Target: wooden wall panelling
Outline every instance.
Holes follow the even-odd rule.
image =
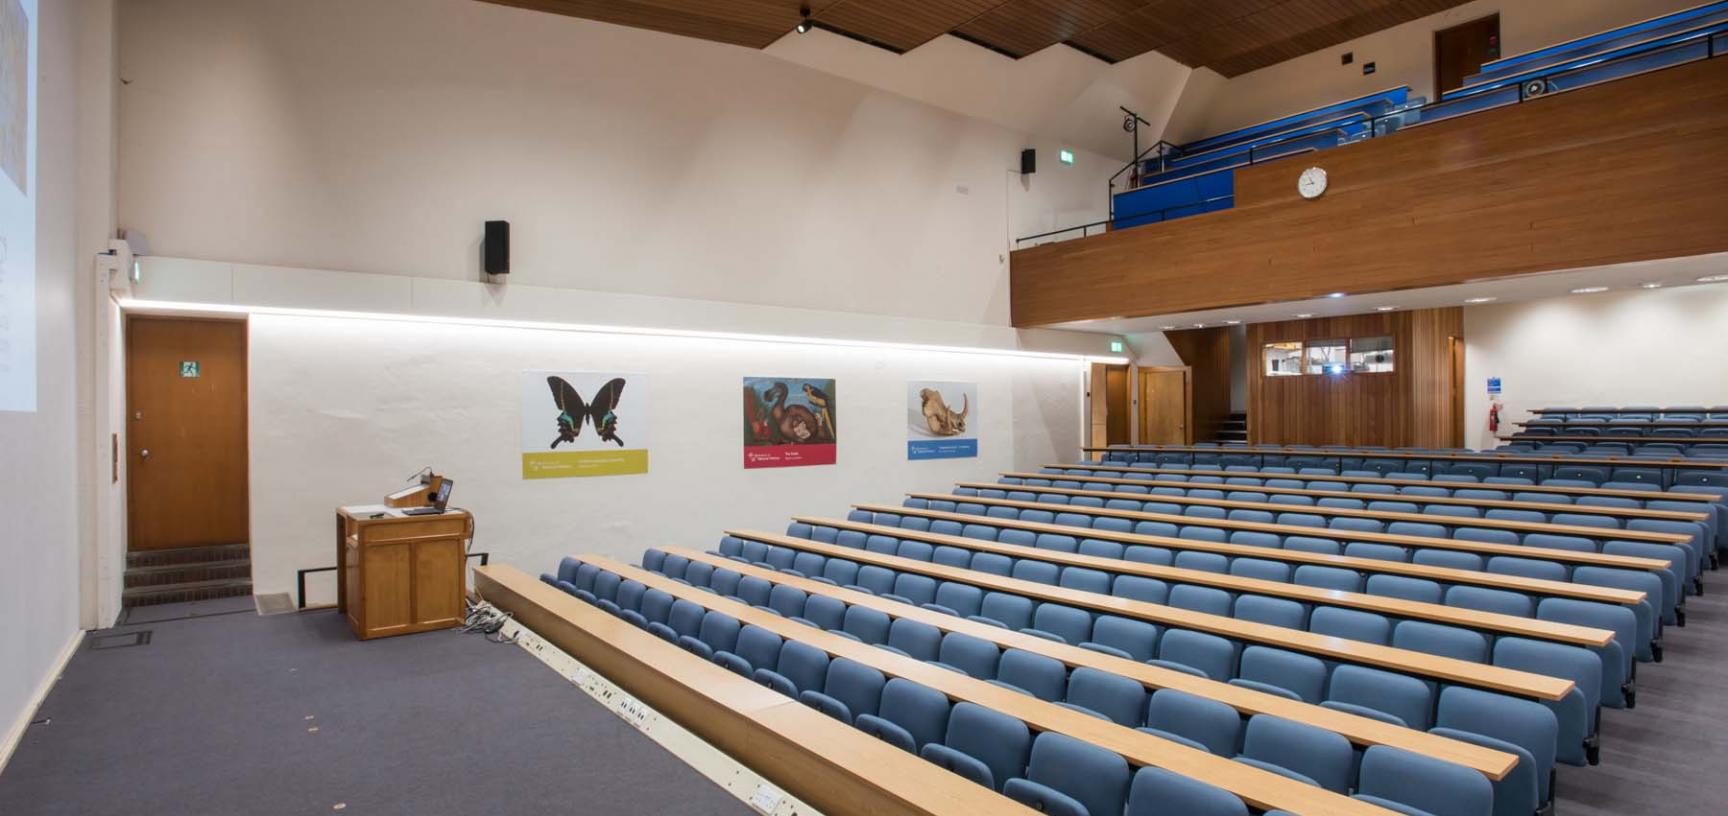
[[[1395,357],[1400,368],[1408,364],[1410,375],[1407,381],[1410,391],[1410,444],[1419,447],[1457,447],[1464,441],[1456,435],[1456,410],[1453,379],[1451,339],[1463,339],[1463,322],[1462,307],[1409,311],[1410,346],[1408,351],[1398,350]]]
[[[1201,441],[1214,440],[1219,425],[1230,413],[1231,394],[1230,373],[1230,334],[1228,326],[1167,332],[1163,335],[1190,370],[1192,429],[1192,438]]]
[[[1168,314],[1319,297],[1335,290],[1357,293],[1449,284],[1543,271],[1728,251],[1728,207],[1722,206],[1722,190],[1728,189],[1728,163],[1707,158],[1728,155],[1728,58],[1697,62],[1477,114],[1405,129],[1391,136],[1237,170],[1235,209],[1018,250],[1011,255],[1012,322],[1022,327],[1098,318]],[[1327,168],[1331,187],[1318,201],[1300,200],[1294,180],[1310,164]]]

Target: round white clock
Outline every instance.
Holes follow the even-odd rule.
[[[1297,186],[1300,194],[1307,199],[1315,199],[1319,197],[1326,191],[1328,184],[1327,172],[1319,167],[1309,167],[1303,171],[1299,177]]]

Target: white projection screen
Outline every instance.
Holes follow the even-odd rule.
[[[37,400],[35,261],[36,128],[37,110],[37,0],[0,0],[0,411],[35,412]]]

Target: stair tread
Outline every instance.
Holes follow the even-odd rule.
[[[233,587],[249,587],[253,584],[250,578],[229,578],[144,586],[125,589],[122,594],[127,596],[138,595],[146,595],[204,589],[211,589]]]
[[[185,571],[205,569],[222,569],[233,568],[251,565],[250,557],[236,559],[144,565],[127,567],[125,571],[126,575],[141,574],[148,574],[177,571]]]

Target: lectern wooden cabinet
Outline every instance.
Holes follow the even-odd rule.
[[[375,505],[337,508],[338,607],[357,636],[362,640],[455,627],[463,621],[465,610],[465,542],[471,534],[471,517],[464,511],[454,510],[432,515],[406,515],[398,510]]]

